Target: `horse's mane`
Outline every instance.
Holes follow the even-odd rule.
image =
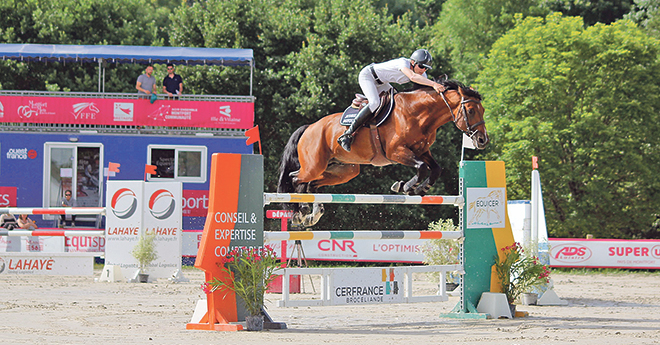
[[[444,86],[445,86],[446,90],[458,90],[460,89],[465,96],[470,97],[476,98],[481,101],[482,97],[478,91],[474,89],[467,87],[462,83],[456,80],[451,79],[447,79],[444,75],[443,77],[437,77],[434,81]],[[410,90],[406,90],[408,91],[425,90],[432,89],[431,87],[414,83],[413,84],[413,88]]]

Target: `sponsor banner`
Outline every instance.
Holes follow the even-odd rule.
[[[64,247],[66,252],[85,252],[100,253],[100,255],[104,255],[105,249],[106,237],[73,236],[71,237],[65,237]]]
[[[342,261],[388,262],[422,263],[425,257],[421,252],[421,247],[429,240],[372,240],[334,239],[332,240],[309,240],[301,241],[305,257],[309,260]],[[194,257],[197,253],[202,235],[202,230],[184,230],[183,235],[183,256]],[[275,252],[277,256],[281,258],[282,242],[286,242],[287,258],[297,255],[295,251],[295,241],[265,241],[266,245],[270,246]]]
[[[206,216],[208,212],[209,202],[209,190],[183,190],[182,211],[182,216],[202,217]]]
[[[0,186],[0,207],[16,207],[17,205],[17,187],[14,187]]]
[[[181,205],[178,201],[182,196],[182,182],[149,182],[144,184],[143,195],[143,214],[142,225],[146,233],[156,235],[155,240],[158,257],[147,267],[147,273],[155,278],[165,278],[172,277],[181,267],[182,233],[182,220]]]
[[[143,196],[143,181],[112,180],[107,182],[106,215],[106,246],[105,265],[116,265],[123,269],[138,269],[138,264],[131,254],[132,249],[139,239],[142,230]]]
[[[505,228],[505,217],[506,193],[505,188],[467,188],[467,223],[466,225],[468,229],[490,228]]]
[[[45,97],[3,96],[1,100],[3,107],[3,114],[0,118],[0,122],[41,123],[51,123],[101,125],[152,126],[227,128],[248,129],[253,127],[254,115],[254,103],[248,102],[227,102],[158,100],[152,104],[148,99],[114,99],[63,97]]]
[[[9,274],[24,275],[28,274],[33,275],[78,275],[93,276],[93,257],[86,254],[78,253],[0,253],[0,276]]]
[[[343,268],[333,269],[331,280],[331,305],[377,304],[396,303],[403,303],[404,270],[401,268],[361,268],[357,269]]]
[[[549,238],[550,249],[549,253],[550,259],[550,265],[556,267],[577,267],[610,268],[655,269],[660,269],[660,240],[619,240],[597,239],[557,239]]]
[[[64,237],[38,236],[0,236],[0,252],[17,252],[28,253],[33,252],[60,253],[64,252],[65,245],[65,241]]]

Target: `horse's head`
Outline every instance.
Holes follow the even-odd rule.
[[[439,82],[446,87],[446,90],[452,90],[457,92],[460,97],[460,103],[452,109],[452,108],[443,94],[442,96],[450,110],[453,120],[457,127],[467,135],[473,142],[474,146],[478,149],[484,149],[489,141],[485,125],[484,117],[485,111],[481,103],[482,97],[476,90],[466,87],[460,83],[452,80],[444,80]]]

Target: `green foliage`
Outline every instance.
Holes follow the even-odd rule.
[[[0,5],[0,14],[4,20],[0,24],[0,43],[76,44],[137,45],[153,45],[160,46],[168,44],[167,20],[170,10],[165,7],[154,7],[154,3],[135,0],[104,1],[100,0],[67,0],[57,1],[35,0],[1,0]],[[57,63],[0,61],[0,81],[4,89],[19,90],[47,90],[46,84],[50,85],[49,90],[98,91],[98,65],[91,63]],[[135,80],[145,66],[126,64],[109,64],[106,74],[106,92],[135,92]]]
[[[642,28],[644,29],[646,33],[655,38],[660,38],[660,0],[635,0],[632,8],[628,14],[624,15],[624,18],[631,20],[638,24]]]
[[[500,289],[507,297],[509,304],[514,304],[515,301],[522,293],[531,292],[534,287],[541,287],[549,283],[549,276],[550,272],[547,266],[541,264],[537,257],[526,255],[518,242],[512,245],[501,249],[504,256],[501,260],[499,255],[495,256],[496,263],[495,266],[500,285]]]
[[[556,11],[568,16],[578,16],[583,18],[586,26],[591,26],[597,23],[610,24],[621,18],[632,9],[633,0],[543,0],[542,5],[552,11]]]
[[[432,265],[451,265],[460,263],[459,255],[460,247],[458,240],[444,239],[433,239],[426,242],[421,249],[425,256],[425,264]],[[429,223],[429,231],[460,231],[460,229],[455,225],[451,219],[445,219]]]
[[[657,81],[660,76],[657,44],[629,21],[620,21],[610,25],[599,24],[585,29],[580,18],[552,14],[546,18],[529,18],[519,21],[515,27],[495,43],[479,79],[480,90],[484,95],[492,147],[490,158],[507,161],[507,179],[510,199],[529,198],[530,156],[539,156],[547,222],[550,235],[557,237],[583,237],[589,232],[601,238],[638,238],[659,236],[648,231],[660,204],[658,196],[660,185],[655,175],[660,168],[657,137],[659,127],[658,108],[660,104]]]
[[[155,240],[156,234],[153,232],[149,233],[144,233],[140,236],[138,241],[131,252],[132,256],[138,261],[139,267],[142,273],[146,272],[148,268],[148,265],[158,257],[156,249]]]
[[[433,27],[433,34],[432,45],[438,53],[438,57],[442,56],[450,61],[455,70],[452,77],[469,84],[474,81],[482,67],[483,62],[492,44],[515,24],[514,14],[531,15],[543,15],[548,11],[538,6],[539,0],[510,1],[504,0],[449,0],[444,3],[439,17]]]
[[[274,272],[280,268],[280,264],[274,252],[269,247],[261,250],[242,248],[232,250],[232,252],[217,265],[221,267],[221,271],[226,278],[221,278],[215,277],[211,280],[202,284],[202,289],[208,294],[212,293],[217,290],[234,292],[240,299],[244,301],[248,313],[253,316],[260,315],[264,305],[264,294],[276,276]]]

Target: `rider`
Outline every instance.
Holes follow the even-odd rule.
[[[363,68],[359,74],[359,84],[364,94],[369,101],[368,106],[362,108],[349,128],[339,137],[337,141],[346,151],[350,152],[353,139],[353,133],[369,120],[380,103],[379,93],[392,89],[390,82],[401,84],[410,82],[433,87],[439,94],[445,90],[444,86],[427,78],[426,71],[431,68],[432,56],[426,49],[418,49],[411,55],[410,59],[403,57],[381,63],[369,65]]]

